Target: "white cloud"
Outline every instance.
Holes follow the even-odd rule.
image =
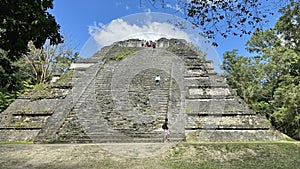
[[[162,37],[169,38],[173,38],[184,39],[190,41],[189,35],[183,31],[176,29],[175,26],[168,23],[151,22],[144,24],[146,25],[139,26],[135,24],[130,24],[121,19],[117,19],[112,21],[109,25],[105,26],[104,27],[102,23],[98,24],[94,23],[94,25],[89,27],[89,32],[93,37],[96,42],[101,46],[104,46],[112,44],[114,42],[128,39],[135,38],[149,40],[156,40]]]
[[[90,35],[93,35],[102,30],[105,26],[103,23],[98,23],[98,25],[95,21],[93,24],[93,25],[88,26],[88,31]]]

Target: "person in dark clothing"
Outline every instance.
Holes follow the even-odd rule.
[[[170,130],[168,122],[168,118],[166,118],[164,123],[163,123],[162,127],[164,131],[164,139],[163,137],[164,142],[168,142],[169,140],[169,135],[170,133],[169,128]]]

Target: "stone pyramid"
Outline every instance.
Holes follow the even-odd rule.
[[[190,44],[183,40],[163,38],[155,41],[156,47],[141,47],[141,40],[133,39],[118,42],[103,48],[92,57],[80,60],[73,64],[70,71],[51,84],[27,93],[20,97],[7,108],[0,116],[0,141],[33,141],[37,143],[94,143],[117,142],[162,142],[162,131],[161,126],[165,118],[169,118],[171,133],[171,141],[226,141],[275,140],[281,140],[285,137],[280,133],[272,129],[270,123],[263,117],[250,110],[245,103],[234,94],[234,90],[230,89],[226,82],[226,78],[214,72],[213,62],[205,59],[204,54],[197,50]],[[161,76],[160,85],[155,84],[154,79],[156,75]]]

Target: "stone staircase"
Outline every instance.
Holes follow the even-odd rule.
[[[68,80],[68,85],[56,86],[51,86],[49,93],[55,93],[43,96],[35,95],[41,92],[30,93],[19,98],[13,103],[0,116],[0,141],[33,141],[37,143],[96,143],[163,142],[163,131],[161,127],[166,117],[169,119],[171,131],[170,142],[182,141],[186,139],[202,141],[218,141],[283,140],[283,136],[270,128],[270,124],[265,118],[258,115],[247,107],[245,103],[233,94],[224,77],[214,72],[212,61],[207,61],[202,57],[197,55],[197,52],[181,43],[177,46],[173,44],[178,40],[168,41],[165,38],[167,46],[162,48],[142,48],[132,47],[133,52],[128,52],[129,48],[118,48],[118,42],[112,47],[105,47],[91,58],[78,61],[77,65],[73,65],[73,78]],[[155,85],[154,79],[158,73],[162,79],[159,86]],[[120,53],[123,58],[124,51],[129,55],[118,61]]]
[[[170,90],[170,75],[157,69],[147,69],[141,72],[130,81],[124,82],[123,86],[128,86],[127,97],[122,97],[114,98],[114,92],[113,85],[121,92],[126,89],[117,87],[113,83],[113,78],[118,62],[112,61],[104,65],[100,65],[99,70],[94,80],[86,89],[82,94],[80,98],[74,106],[72,112],[68,115],[58,133],[57,134],[58,142],[87,143],[103,143],[116,142],[120,143],[129,142],[162,142],[163,138],[163,132],[161,128],[162,124],[167,116],[170,104],[169,100]],[[183,141],[185,137],[184,133],[173,132],[170,138],[171,141]],[[160,85],[156,86],[154,82],[154,78],[156,74],[160,74],[162,80]],[[147,49],[142,53],[150,58],[154,51]],[[128,102],[128,97],[132,101]]]

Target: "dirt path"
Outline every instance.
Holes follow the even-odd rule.
[[[158,143],[155,144],[151,143],[125,143],[121,144],[14,144],[0,145],[0,169],[13,168],[19,169],[30,168],[81,168],[108,168],[112,167],[116,169],[116,165],[122,164],[122,168],[126,166],[126,161],[130,161],[128,164],[130,168],[139,168],[143,166],[143,162],[149,162],[150,166],[156,167],[161,168],[160,165],[156,165],[153,160],[158,156],[164,153],[175,145],[170,143],[166,144]]]

